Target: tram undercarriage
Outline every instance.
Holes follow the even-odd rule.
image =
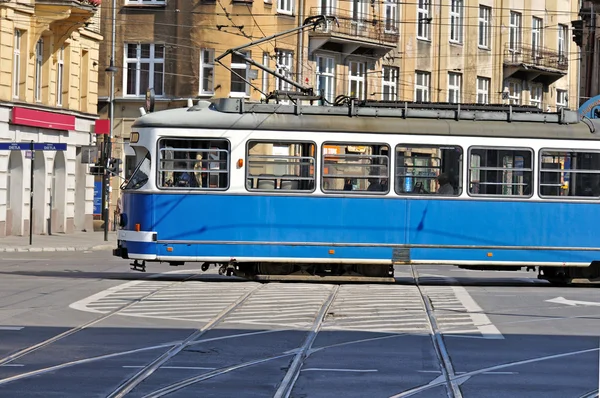
[[[553,284],[562,285],[567,285],[571,283],[575,280],[584,280],[592,282],[600,280],[600,262],[592,262],[588,267],[566,267],[562,266],[556,267],[548,266],[544,267],[526,266],[522,267],[518,266],[510,267],[497,266],[499,267],[479,266],[457,266],[462,269],[485,271],[517,271],[525,268],[528,271],[538,272],[538,279],[545,280]]]

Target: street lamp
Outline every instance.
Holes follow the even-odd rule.
[[[116,31],[116,0],[112,0],[112,33],[111,54],[109,66],[104,71],[110,75],[109,110],[109,133],[105,142],[104,161],[103,163],[104,169],[102,189],[104,202],[103,210],[104,228],[104,241],[108,241],[109,217],[109,210],[110,198],[109,194],[110,186],[110,173],[108,169],[108,164],[112,155],[112,141],[114,121],[114,103],[115,81],[115,73],[119,70],[114,66]]]

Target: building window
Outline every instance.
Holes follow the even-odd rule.
[[[264,94],[261,94],[261,97],[265,97],[268,91],[269,87],[269,82],[268,80],[269,76],[268,72],[267,72],[263,70],[262,75],[262,84],[261,89]],[[263,53],[262,62],[263,66],[264,66],[268,68],[270,63],[270,58],[269,53],[265,52]]]
[[[258,141],[248,141],[246,177],[246,186],[248,190],[264,190],[284,193],[288,191],[314,191],[315,185],[315,144],[310,142]]]
[[[348,69],[349,69],[349,77],[348,96],[360,99],[365,99],[366,87],[366,63],[362,62],[350,61]]]
[[[365,0],[351,0],[352,10],[352,20],[356,22],[363,22],[367,19],[368,13],[368,2]]]
[[[287,14],[291,15],[293,13],[294,1],[292,0],[278,0],[277,4],[278,6],[277,11],[278,13]]]
[[[430,34],[430,18],[431,4],[431,0],[418,0],[417,7],[417,39],[429,40],[431,39]]]
[[[472,147],[469,151],[469,167],[468,172],[469,194],[474,195],[524,196],[528,197],[532,196],[533,151],[529,149],[495,148]]]
[[[126,0],[125,5],[143,5],[141,6],[150,5],[166,5],[166,0]]]
[[[530,105],[533,105],[541,109],[542,105],[542,86],[540,85],[533,85],[533,83],[530,87]]]
[[[429,102],[430,100],[429,96],[430,78],[430,72],[423,72],[417,71],[415,74],[415,102]]]
[[[387,101],[397,101],[398,81],[399,69],[396,67],[387,66],[383,66],[382,75],[382,100]]]
[[[200,74],[199,78],[200,82],[200,94],[214,94],[214,49],[202,49],[200,53]]]
[[[479,29],[478,46],[487,49],[491,48],[490,47],[490,39],[491,29],[490,31],[491,23],[491,7],[481,6],[479,8]]]
[[[385,33],[398,33],[398,5],[397,0],[384,0],[385,24]]]
[[[21,59],[20,55],[21,43],[21,30],[15,30],[14,32],[13,69],[13,98],[19,98],[20,84]]]
[[[513,81],[509,81],[507,87],[509,103],[515,105],[520,105],[521,103],[521,94],[522,90],[521,85],[519,82]]]
[[[562,108],[566,108],[568,105],[568,92],[565,90],[556,89],[557,98],[556,101],[556,106],[557,110],[561,109]]]
[[[335,61],[333,57],[317,56],[316,69],[316,76],[317,92],[324,97],[324,99],[330,103],[333,103],[335,94]]]
[[[489,78],[481,77],[477,77],[477,93],[476,91],[477,99],[477,103],[480,104],[488,104],[489,102],[489,96],[490,80]]]
[[[64,67],[64,46],[58,50],[57,59],[57,66],[56,89],[56,106],[62,106],[63,85]]]
[[[542,32],[543,26],[543,20],[540,18],[533,17],[532,22],[532,55],[536,58],[540,56],[540,50],[543,44],[542,42],[543,36]]]
[[[568,39],[567,41],[568,33],[568,26],[560,24],[558,26],[558,46],[559,62],[564,64],[567,60],[568,52]]]
[[[35,52],[35,74],[34,93],[34,97],[36,102],[41,102],[42,92],[42,78],[43,56],[43,39],[39,39],[36,45]]]
[[[461,74],[452,72],[448,72],[448,103],[460,103],[461,99]]]
[[[517,53],[521,51],[521,40],[522,18],[522,14],[512,11],[510,12],[509,35],[509,50]]]
[[[248,79],[249,67],[244,58],[234,53],[231,57],[231,88],[230,97],[245,97],[250,95],[250,85],[245,81]],[[250,53],[243,53],[246,57],[250,57]]]
[[[124,79],[125,94],[129,96],[143,96],[148,88],[154,88],[155,95],[160,96],[164,95],[164,45],[160,44],[139,44],[127,43],[125,46],[125,57],[126,71]]]
[[[276,71],[290,80],[293,74],[293,54],[291,51],[283,50],[277,50],[276,55]],[[282,79],[276,77],[276,90],[283,91],[291,91],[291,84]]]
[[[463,0],[451,0],[450,17],[450,41],[457,43],[462,43],[463,29],[463,22],[462,18],[463,8]]]

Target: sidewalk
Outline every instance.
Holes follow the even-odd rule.
[[[46,235],[33,235],[32,241],[33,245],[29,245],[29,235],[23,236],[9,236],[4,238],[0,238],[0,253],[5,252],[54,252],[77,251],[100,250],[110,250],[116,247],[116,232],[108,232],[108,241],[104,241],[104,232],[78,232],[80,233],[68,234],[57,233],[50,236]]]

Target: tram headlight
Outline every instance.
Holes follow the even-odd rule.
[[[139,140],[139,133],[137,132],[131,132],[130,137],[130,143],[137,143]]]

